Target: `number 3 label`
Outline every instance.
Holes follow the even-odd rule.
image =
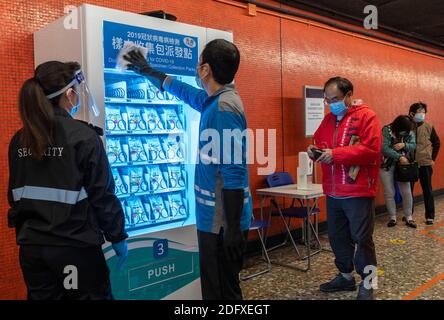
[[[161,239],[163,240],[158,240],[153,243],[153,255],[154,259],[156,259],[163,258],[168,256],[168,240],[166,239]]]

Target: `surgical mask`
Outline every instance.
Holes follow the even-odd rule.
[[[198,73],[198,68],[199,68],[203,65],[199,65],[198,67],[197,65],[195,77],[196,84],[197,84],[199,88],[204,89],[203,86],[203,85]]]
[[[203,86],[200,78],[199,77],[198,73],[196,73],[195,78],[195,80],[199,88],[203,89]]]
[[[335,115],[339,117],[340,117],[344,116],[347,110],[344,100],[333,103],[330,103],[330,111]]]
[[[419,123],[424,122],[425,118],[425,114],[423,113],[419,113],[415,114],[415,118],[414,116],[415,121]]]
[[[71,103],[72,108],[69,113],[70,113],[70,114],[73,118],[74,116],[77,112],[80,106],[80,95],[76,92],[78,91],[73,90],[75,93],[77,97],[77,101],[76,105],[73,105],[70,99],[67,100]]]

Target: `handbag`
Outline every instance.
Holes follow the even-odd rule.
[[[419,177],[419,170],[417,162],[413,162],[408,164],[404,165],[397,163],[395,169],[395,180],[399,182],[414,182],[418,181]]]

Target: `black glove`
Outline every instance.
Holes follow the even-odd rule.
[[[224,220],[224,227],[223,244],[225,252],[228,258],[233,261],[237,261],[241,259],[246,247],[246,242],[240,224],[243,209],[244,197],[244,189],[238,189],[234,190],[222,189],[223,198]]]
[[[159,89],[163,91],[164,90],[162,86],[164,81],[167,76],[165,73],[154,70],[149,64],[141,52],[137,49],[133,49],[122,57],[130,63],[127,68],[139,74],[144,76],[155,86]]]

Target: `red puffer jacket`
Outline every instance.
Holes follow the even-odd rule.
[[[377,184],[381,160],[382,135],[382,131],[380,123],[375,114],[369,107],[363,104],[354,104],[347,112],[341,121],[337,122],[336,116],[331,113],[327,114],[315,134],[315,143],[317,147],[323,149],[328,148],[333,150],[333,164],[322,164],[324,193],[331,196],[375,197],[377,190]],[[359,166],[359,171],[357,176],[354,180],[350,178],[349,171],[352,166]],[[351,136],[357,136],[359,140],[358,144],[350,145]]]

